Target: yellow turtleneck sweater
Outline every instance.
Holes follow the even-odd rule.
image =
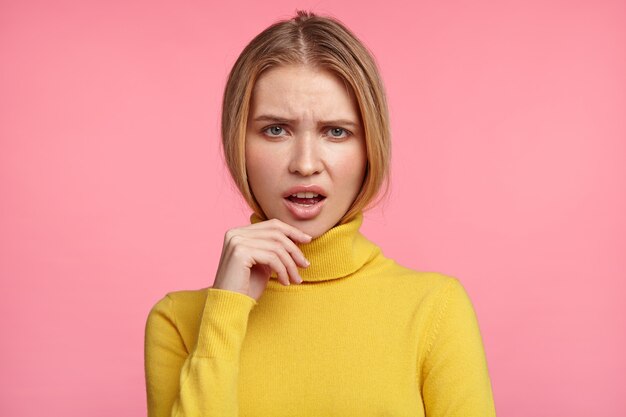
[[[354,220],[334,228],[300,248],[312,265],[300,271],[304,283],[283,286],[273,277],[258,302],[244,294],[214,288],[170,293],[157,303],[149,314],[146,328],[145,351],[148,410],[149,417],[292,417],[369,416],[486,417],[495,416],[490,381],[477,319],[470,300],[457,279],[437,273],[417,272],[406,268],[383,256],[379,248],[358,232],[363,219],[360,213]],[[260,221],[252,215],[251,222]]]

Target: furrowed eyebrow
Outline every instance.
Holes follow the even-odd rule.
[[[253,119],[253,121],[258,122],[268,122],[280,124],[295,124],[296,121],[292,119],[287,119],[272,115],[262,115]],[[350,126],[353,128],[357,128],[359,125],[351,120],[343,119],[339,119],[335,120],[331,120],[321,121],[317,123],[320,125],[337,125]]]
[[[261,115],[252,120],[256,122],[258,121],[269,122],[281,124],[290,124],[294,122],[294,120],[284,119],[286,118],[281,118],[277,116],[267,115]]]
[[[327,125],[349,126],[353,128],[354,129],[358,127],[358,124],[352,121],[344,119],[339,119],[337,120],[332,120],[324,121],[320,122],[320,124]]]

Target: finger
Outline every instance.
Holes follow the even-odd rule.
[[[300,248],[290,239],[282,233],[278,231],[272,234],[271,238],[281,244],[289,254],[294,261],[302,268],[309,267],[310,263],[306,258]]]
[[[280,243],[285,247],[299,267],[304,268],[308,267],[310,263],[306,258],[300,248],[296,245],[292,239],[288,237],[280,227],[274,227],[268,224],[266,227],[249,230],[241,230],[242,235],[244,235],[248,238],[253,239],[271,239]]]
[[[278,219],[274,218],[269,220],[253,224],[249,228],[253,230],[258,229],[272,228],[281,231],[285,235],[294,241],[302,243],[307,243],[312,240],[312,236],[305,233],[297,228],[282,221]]]
[[[294,283],[299,284],[303,281],[301,277],[296,264],[291,254],[282,246],[278,245],[277,252],[276,252],[285,267],[290,278]]]
[[[282,284],[287,286],[290,285],[290,280],[285,266],[280,259],[276,253],[261,249],[253,248],[251,255],[255,263],[266,265],[268,265],[272,270],[276,272],[278,279]]]
[[[250,246],[258,249],[268,251],[274,253],[279,259],[285,268],[290,280],[295,283],[301,283],[302,281],[295,262],[291,255],[281,243],[273,240],[254,239],[248,242]]]
[[[273,252],[260,247],[257,240],[250,240],[239,235],[232,238],[237,241],[237,245],[231,247],[226,258],[230,258],[236,265],[240,265],[251,273],[253,266],[258,265],[266,266],[277,273],[279,281],[285,285],[289,285],[289,277],[286,269],[279,257]],[[228,260],[227,264],[232,263]]]

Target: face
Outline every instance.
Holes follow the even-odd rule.
[[[328,71],[304,66],[279,66],[262,73],[254,87],[247,126],[245,153],[249,185],[257,201],[268,218],[276,218],[296,227],[314,237],[319,236],[337,224],[350,207],[361,188],[365,173],[367,159],[364,136],[357,102],[353,94],[340,78]]]

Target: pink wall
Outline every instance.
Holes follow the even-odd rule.
[[[393,122],[393,192],[387,204],[367,214],[363,231],[384,248],[385,254],[415,269],[441,271],[461,278],[474,302],[483,333],[499,416],[621,416],[626,408],[626,122],[626,3],[622,1],[445,2],[374,2],[323,0],[212,4],[192,1],[37,2],[20,0],[0,2],[0,223],[1,329],[0,416],[136,416],[145,414],[142,347],[145,318],[152,304],[168,291],[211,285],[225,228],[247,222],[247,212],[226,179],[218,150],[219,105],[226,73],[247,40],[278,18],[290,16],[297,6],[337,15],[375,51],[387,86]]]

